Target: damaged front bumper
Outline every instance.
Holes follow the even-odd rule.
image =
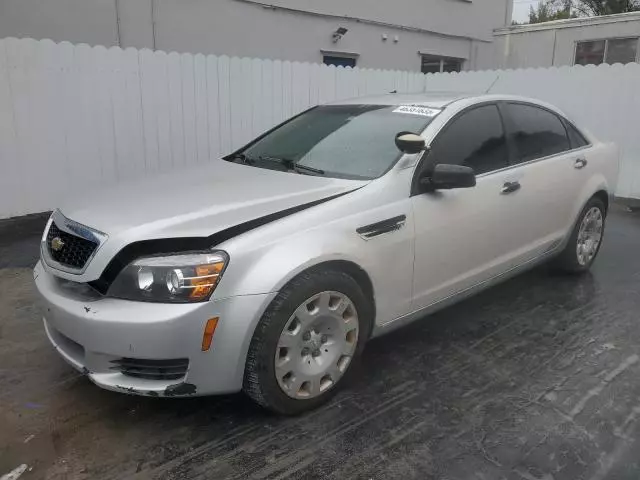
[[[45,331],[53,346],[70,365],[87,375],[92,382],[105,389],[148,396],[189,396],[227,393],[239,391],[242,387],[246,355],[255,326],[275,293],[258,295],[232,297],[191,304],[172,304],[139,302],[103,297],[88,286],[57,278],[39,261],[34,270],[34,279],[42,300]],[[214,316],[219,318],[212,345],[208,351],[202,351],[202,340],[206,321]]]

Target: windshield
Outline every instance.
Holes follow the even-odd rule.
[[[420,134],[439,111],[423,107],[405,107],[382,105],[337,105],[316,107],[291,120],[239,152],[226,158],[231,161],[238,160],[257,167],[279,169],[304,174],[357,179],[372,179],[380,176],[390,169],[401,155],[395,144],[395,135],[403,130]]]

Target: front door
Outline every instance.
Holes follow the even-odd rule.
[[[477,176],[477,185],[473,188],[445,190],[428,193],[413,192],[412,201],[415,225],[415,244],[413,310],[424,308],[503,272],[511,262],[518,248],[518,235],[512,231],[518,228],[518,212],[512,208],[512,198],[518,195],[518,188],[508,186],[517,184],[516,172],[508,168],[508,149],[502,120],[496,104],[484,104],[464,111],[449,122],[437,136],[420,170],[427,171],[438,163],[465,165],[473,168]]]

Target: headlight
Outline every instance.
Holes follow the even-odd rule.
[[[188,302],[196,302],[208,299],[215,289],[228,262],[228,255],[221,251],[213,251],[209,253],[201,253],[179,254],[166,256],[144,257],[133,262],[123,269],[108,290],[107,295],[113,297],[141,301],[183,303]]]

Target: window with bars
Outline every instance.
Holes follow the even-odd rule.
[[[580,41],[576,43],[574,65],[586,65],[591,64],[598,65],[604,63],[610,64],[619,63],[625,64],[638,61],[638,51],[639,37],[633,37],[631,38],[621,38]]]

